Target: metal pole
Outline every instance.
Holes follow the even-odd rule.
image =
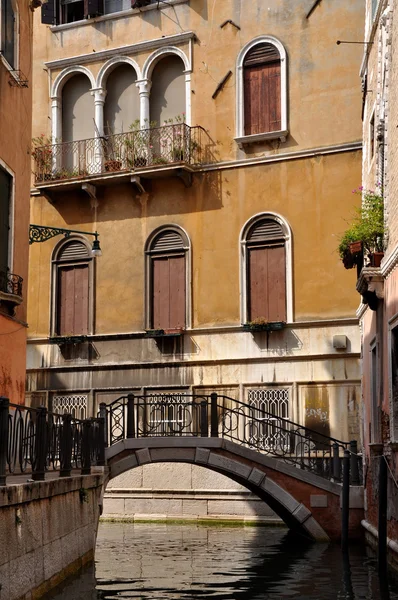
[[[60,477],[68,477],[71,475],[72,461],[72,414],[64,414],[62,417],[62,426],[60,444]]]
[[[135,438],[135,415],[134,413],[135,409],[135,399],[133,394],[128,394],[127,399],[127,438]]]
[[[35,455],[32,467],[32,479],[36,481],[44,481],[45,477],[45,472],[47,452],[47,408],[43,406],[40,406],[37,413],[35,447]]]
[[[100,418],[102,418],[104,423],[104,437],[105,447],[109,446],[108,445],[108,441],[107,422],[107,407],[106,403],[102,402],[99,407]]]
[[[348,551],[349,518],[349,504],[350,482],[350,454],[349,450],[345,449],[344,451],[343,466],[343,475],[342,498],[342,522],[341,545],[343,551]]]
[[[379,471],[378,494],[379,503],[378,504],[378,566],[379,572],[385,572],[387,565],[387,488],[388,484],[387,463],[384,455],[380,456]]]
[[[5,486],[6,484],[7,451],[8,443],[8,435],[9,413],[9,399],[5,397],[0,397],[0,486]]]
[[[106,461],[105,458],[105,420],[102,416],[98,420],[99,433],[98,438],[99,449],[98,450],[98,457],[97,466],[105,466]]]
[[[357,443],[355,439],[350,442],[350,459],[351,481],[351,485],[360,485],[359,466],[359,462]]]
[[[341,477],[341,465],[339,453],[339,445],[335,442],[332,447],[332,467],[333,479],[336,481],[340,481]]]
[[[217,409],[218,411],[217,403],[218,397],[217,393],[212,393],[211,396],[211,437],[218,437],[218,420]]]
[[[81,475],[89,475],[91,472],[91,420],[86,418],[83,422],[82,443],[82,462]]]
[[[208,425],[207,410],[208,404],[207,400],[202,400],[200,404],[200,425],[201,437],[208,437]]]

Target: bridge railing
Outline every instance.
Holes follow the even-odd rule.
[[[102,418],[80,420],[69,414],[61,414],[50,412],[44,407],[35,408],[22,405],[13,404],[6,398],[0,396],[0,486],[4,486],[8,475],[30,474],[32,480],[44,480],[47,471],[59,471],[60,476],[70,476],[72,469],[80,469],[82,474],[89,474],[93,465],[99,466],[105,464],[105,424]]]
[[[105,420],[106,442],[108,446],[128,438],[161,436],[198,437],[221,437],[282,460],[299,468],[335,481],[341,481],[344,451],[350,452],[351,484],[359,484],[361,477],[360,462],[355,441],[345,442],[308,428],[285,418],[268,412],[259,407],[214,393],[210,395],[163,394],[140,396],[131,394],[121,397],[108,405],[104,403],[100,405],[100,414]]]

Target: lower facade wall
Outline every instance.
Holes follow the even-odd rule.
[[[192,519],[259,521],[274,523],[282,523],[268,505],[243,487],[226,477],[198,466],[181,463],[168,463],[146,465],[127,472],[111,480],[108,485],[104,497],[103,518],[136,520],[177,519],[194,520]]]
[[[39,598],[85,564],[93,559],[94,555],[103,483],[103,474],[97,474],[14,485],[9,485],[0,489],[0,546],[3,550],[0,554],[0,600],[34,600]]]

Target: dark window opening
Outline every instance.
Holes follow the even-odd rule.
[[[1,5],[1,51],[2,55],[7,61],[11,67],[15,67],[15,26],[16,16],[12,4],[12,0],[2,0]]]

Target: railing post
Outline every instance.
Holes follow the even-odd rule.
[[[218,397],[217,393],[212,393],[211,396],[211,437],[218,437],[218,417],[217,413],[218,409],[217,404]]]
[[[104,426],[103,430],[105,447],[108,447],[108,433],[107,426],[108,428],[107,415],[107,407],[106,403],[102,402],[101,404],[100,402],[99,410],[100,418],[103,419],[104,425]]]
[[[91,420],[86,418],[83,422],[82,441],[82,462],[81,475],[89,475],[91,472]]]
[[[342,520],[341,547],[344,552],[348,550],[348,543],[349,521],[349,505],[350,483],[350,454],[349,450],[345,449],[344,451],[343,466],[343,475],[342,498]]]
[[[208,401],[206,400],[202,400],[200,404],[200,425],[201,437],[208,437]]]
[[[8,436],[9,412],[9,399],[5,397],[0,397],[0,486],[6,486],[6,474],[7,458]]]
[[[128,394],[127,399],[127,438],[135,438],[135,401],[134,394]]]
[[[60,477],[68,477],[71,475],[72,461],[72,414],[63,414],[62,417],[62,426],[60,444]]]
[[[358,454],[357,441],[353,439],[350,443],[350,460],[351,482],[352,485],[360,485],[359,466],[358,461],[359,459]]]
[[[332,446],[332,475],[334,480],[336,481],[340,481],[341,477],[341,466],[339,452],[339,445],[335,442]]]
[[[39,406],[37,414],[35,444],[35,455],[32,467],[32,479],[36,481],[45,481],[45,472],[47,453],[48,440],[47,437],[47,408],[43,406]]]
[[[98,438],[98,445],[99,443],[97,466],[105,466],[105,429],[105,419],[101,416],[98,420],[97,418],[99,431]]]

